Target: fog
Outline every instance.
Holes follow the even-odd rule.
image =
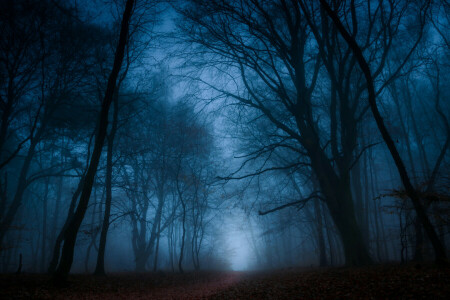
[[[447,1],[259,1],[195,1],[124,1],[2,0],[0,15],[0,249],[0,272],[49,273],[64,280],[68,273],[161,272],[186,272],[204,270],[231,270],[240,271],[335,266],[361,266],[375,263],[443,260],[448,256],[450,181],[450,59],[450,7]]]

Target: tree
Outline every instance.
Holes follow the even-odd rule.
[[[2,169],[3,175],[14,174],[14,168],[20,170],[13,185],[6,184],[0,188],[7,194],[1,200],[6,212],[1,216],[0,239],[1,241],[14,221],[17,213],[23,202],[25,191],[31,183],[46,176],[63,175],[72,168],[68,164],[51,161],[55,164],[31,174],[35,169],[35,154],[62,137],[57,134],[70,122],[66,118],[63,122],[59,118],[74,110],[73,99],[83,92],[89,77],[88,73],[93,51],[93,40],[85,37],[88,31],[93,32],[97,29],[95,26],[81,25],[77,22],[75,13],[68,9],[68,17],[59,20],[60,6],[46,1],[18,1],[8,6],[10,17],[17,15],[16,19],[10,20],[7,38],[1,52],[5,57],[0,61],[5,62],[5,70],[10,69],[7,89],[9,94],[4,113],[5,120],[5,143],[12,145],[18,140],[12,153],[7,154]],[[15,188],[15,193],[9,193],[10,188]],[[74,35],[75,27],[78,31],[78,35]],[[13,169],[8,166],[13,163],[15,164]],[[18,55],[16,60],[12,54]]]
[[[95,142],[93,151],[89,166],[83,181],[83,185],[78,206],[72,219],[68,225],[65,235],[61,259],[53,277],[56,282],[63,282],[66,280],[72,264],[74,248],[78,230],[84,217],[92,190],[92,186],[99,162],[105,137],[106,137],[108,121],[108,113],[113,97],[117,78],[122,64],[127,40],[128,30],[134,4],[134,0],[127,0],[122,20],[119,40],[115,55],[114,64],[110,75],[108,79],[108,83],[104,98],[102,102],[102,107],[99,118],[98,130],[95,138]]]
[[[347,31],[340,20],[335,11],[334,12],[325,0],[321,0],[321,4],[351,49],[357,60],[359,65],[363,72],[367,83],[368,98],[371,110],[373,114],[379,130],[393,158],[399,173],[406,192],[412,202],[416,212],[434,248],[436,260],[441,262],[446,260],[446,254],[445,249],[428,217],[420,199],[419,194],[410,181],[407,171],[393,140],[390,135],[385,125],[376,103],[376,96],[373,77],[369,66],[365,58],[361,49],[358,45],[355,40]]]
[[[186,19],[185,31],[189,37],[188,41],[201,48],[214,57],[216,70],[226,77],[223,83],[212,83],[202,77],[198,80],[217,94],[230,100],[240,107],[240,115],[244,115],[255,123],[261,119],[265,119],[269,134],[264,141],[259,139],[253,152],[249,153],[245,163],[259,159],[266,164],[273,153],[283,149],[290,152],[292,156],[301,158],[290,165],[265,165],[256,172],[240,176],[227,176],[226,180],[246,178],[274,170],[290,169],[294,170],[300,166],[309,166],[317,178],[324,199],[342,238],[347,264],[358,265],[370,263],[371,259],[355,216],[350,177],[350,169],[358,155],[354,154],[354,145],[342,149],[344,164],[339,157],[334,157],[327,147],[330,141],[326,138],[330,133],[333,140],[334,130],[328,121],[321,121],[321,117],[327,117],[323,110],[317,88],[322,62],[319,51],[310,46],[312,42],[307,23],[298,2],[288,3],[284,1],[271,2],[257,1],[244,1],[238,4],[231,1],[209,1],[205,3],[191,0],[191,5],[182,11]],[[341,114],[341,120],[345,120],[346,116]],[[229,85],[225,82],[232,82],[234,86]],[[343,145],[351,143],[344,141]]]

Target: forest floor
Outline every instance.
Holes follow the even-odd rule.
[[[10,275],[4,274],[0,275],[0,299],[164,299],[387,299],[450,299],[450,269],[428,265],[381,265],[361,268],[291,269],[267,272],[193,272],[182,274],[160,272],[139,274],[127,273],[110,274],[106,277],[97,277],[90,275],[70,275],[69,280],[70,284],[63,288],[54,287],[48,275],[30,274]]]

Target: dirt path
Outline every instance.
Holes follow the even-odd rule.
[[[54,287],[49,276],[34,274],[10,275],[0,275],[0,299],[124,299],[128,300],[137,299],[206,299],[237,284],[245,277],[245,273],[239,272],[200,272],[198,273],[174,274],[170,273],[142,274],[114,274],[105,278],[88,275],[74,275],[69,278],[70,286],[62,288]]]
[[[156,273],[136,274],[132,273],[114,274],[104,277],[95,277],[91,275],[71,275],[70,286],[63,288],[56,288],[47,275],[30,274],[16,275],[0,275],[0,299],[124,299],[128,300],[139,299],[450,299],[450,269],[442,267],[408,265],[410,266],[389,265],[360,268],[334,268],[318,270],[293,269],[281,271],[252,273],[248,272],[197,272],[183,274],[169,273]]]
[[[230,273],[224,273],[219,276],[207,279],[206,280],[191,284],[187,284],[179,286],[162,288],[154,291],[149,295],[149,299],[206,299],[212,296],[228,289],[240,282],[245,277],[245,273],[234,272]]]

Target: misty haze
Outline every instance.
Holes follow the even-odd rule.
[[[450,43],[450,1],[441,0],[0,0],[0,299],[277,299],[450,298]]]

